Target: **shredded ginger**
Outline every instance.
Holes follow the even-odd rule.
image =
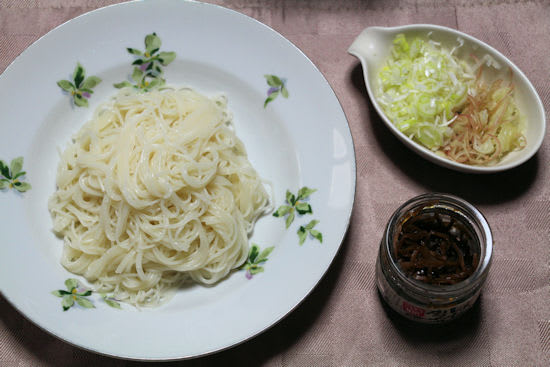
[[[424,40],[416,38],[409,42],[402,33],[394,39],[390,57],[379,72],[378,79],[377,99],[387,116],[398,129],[410,138],[439,154],[460,163],[479,165],[487,165],[497,163],[507,152],[525,147],[525,138],[523,134],[524,124],[513,97],[513,85],[503,85],[502,80],[498,80],[487,86],[481,79],[482,64],[497,68],[501,67],[489,55],[485,55],[474,67],[454,55],[455,51],[463,45],[463,40],[458,38],[458,45],[449,51],[433,40]]]
[[[478,165],[486,165],[496,163],[508,152],[525,148],[526,140],[523,134],[524,122],[513,98],[513,85],[510,83],[506,85],[499,79],[488,85],[479,76],[474,89],[476,94],[470,94],[464,108],[451,125],[453,132],[451,137],[440,151],[455,162]]]

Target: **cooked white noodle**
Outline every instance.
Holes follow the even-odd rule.
[[[244,145],[235,134],[224,96],[210,99],[190,89],[168,90],[138,93],[128,88],[120,91],[114,98],[97,109],[92,119],[83,126],[62,154],[57,173],[57,190],[49,200],[49,209],[53,218],[54,230],[65,238],[61,263],[71,272],[82,275],[100,292],[113,292],[116,298],[137,305],[155,305],[165,300],[167,293],[189,277],[199,283],[213,284],[244,263],[248,254],[248,238],[258,217],[269,210],[270,200],[260,178],[248,159]]]

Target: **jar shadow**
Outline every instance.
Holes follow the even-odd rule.
[[[387,318],[387,327],[392,338],[385,338],[383,349],[388,350],[394,359],[406,361],[407,365],[428,365],[430,361],[437,365],[437,361],[445,360],[450,365],[458,366],[462,365],[483,366],[491,366],[491,351],[494,340],[490,337],[492,325],[483,304],[483,292],[471,308],[458,318],[445,324],[424,324],[407,319],[396,312],[385,303],[378,292],[378,297]]]
[[[479,331],[482,320],[482,296],[479,297],[469,310],[459,317],[449,322],[441,324],[425,324],[408,319],[393,310],[383,299],[379,291],[377,291],[378,298],[386,315],[399,334],[407,341],[414,344],[423,344],[436,342],[440,343],[444,343],[459,339],[470,338]]]

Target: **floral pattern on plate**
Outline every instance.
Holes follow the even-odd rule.
[[[267,97],[264,103],[264,108],[266,108],[268,104],[274,100],[281,94],[284,98],[288,98],[289,94],[288,90],[286,86],[286,78],[281,78],[275,75],[266,74],[264,76],[268,85],[270,87],[267,92]]]
[[[73,81],[65,80],[60,80],[56,83],[60,88],[67,92],[72,96],[74,104],[79,107],[88,107],[88,100],[93,93],[92,89],[102,81],[99,77],[93,76],[85,77],[85,68],[78,62],[72,77]]]
[[[162,67],[169,65],[176,57],[176,52],[159,52],[162,43],[160,38],[154,33],[146,35],[144,42],[145,44],[145,52],[134,48],[127,48],[127,52],[132,55],[137,57],[133,63],[134,67],[131,78],[135,84],[133,84],[128,81],[124,81],[114,84],[114,88],[132,87],[139,90],[146,91],[163,86],[166,82],[163,76],[163,71]]]
[[[23,166],[24,158],[22,157],[17,157],[11,161],[9,167],[5,161],[0,160],[0,189],[9,189],[13,188],[19,192],[23,192],[27,191],[33,187],[30,184],[22,181],[22,177],[26,175],[26,172],[22,170]]]

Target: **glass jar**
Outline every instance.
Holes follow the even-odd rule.
[[[381,242],[376,267],[376,283],[382,297],[389,306],[404,317],[424,323],[437,324],[454,320],[470,309],[477,299],[483,284],[486,279],[491,262],[493,241],[489,225],[481,213],[473,206],[464,200],[452,195],[437,193],[428,193],[409,200],[396,210],[388,222]],[[454,223],[468,233],[471,239],[470,244],[474,260],[471,267],[471,274],[453,284],[431,284],[426,282],[422,270],[414,275],[415,278],[423,278],[423,281],[415,279],[402,268],[403,260],[396,259],[396,243],[402,241],[404,224],[416,222],[410,218],[421,218],[428,216],[437,216],[437,221],[445,220],[452,221],[448,228]],[[410,260],[406,264],[411,264]]]

